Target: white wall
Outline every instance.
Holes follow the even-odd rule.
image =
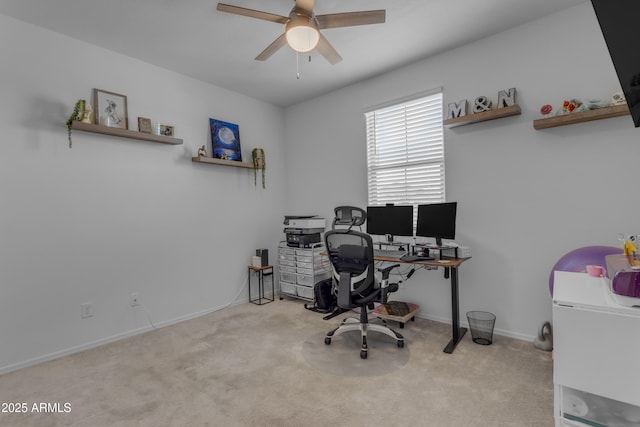
[[[246,267],[255,248],[268,248],[274,261],[278,242],[282,237],[281,221],[284,210],[283,109],[146,64],[0,15],[0,122],[2,131],[0,158],[0,373],[149,328],[146,312],[129,307],[129,295],[136,290],[153,323],[161,325],[247,299]],[[130,129],[136,129],[138,115],[174,125],[184,145],[172,146],[73,131],[73,149],[68,148],[65,123],[78,98],[90,99],[93,87],[127,95]],[[252,147],[264,147],[267,155],[267,190],[254,187],[252,170],[191,163],[199,145],[210,143],[208,119],[212,117],[239,124],[244,157],[249,160]],[[92,301],[95,314],[92,318],[80,320],[80,305]]]
[[[640,233],[637,217],[639,203],[633,187],[640,153],[640,131],[634,128],[629,116],[539,131],[533,129],[532,120],[540,118],[539,108],[546,102],[558,107],[564,99],[607,99],[620,88],[592,8],[588,2],[556,14],[287,109],[285,121],[289,175],[299,178],[287,181],[288,211],[320,212],[331,219],[333,207],[344,204],[366,207],[367,197],[365,138],[363,111],[372,106],[440,86],[444,88],[445,103],[486,95],[496,100],[498,91],[515,87],[523,115],[445,130],[447,200],[458,201],[457,242],[471,246],[473,258],[460,268],[460,304],[463,322],[466,310],[486,310],[497,314],[496,332],[531,340],[544,320],[551,320],[551,301],[547,281],[554,262],[571,249],[589,245],[618,245],[617,233]],[[450,291],[440,272],[419,272],[406,282],[396,298],[421,304],[423,316],[444,321],[451,320]]]
[[[516,86],[523,115],[445,131],[448,199],[459,201],[458,241],[472,247],[473,258],[461,267],[461,313],[477,308],[498,314],[496,332],[529,339],[551,315],[547,278],[555,260],[573,248],[594,244],[617,245],[617,233],[640,233],[635,220],[634,175],[639,152],[638,133],[628,116],[537,132],[531,125],[543,103],[559,105],[564,98],[606,98],[620,88],[590,4],[585,4],[287,109],[278,108],[0,15],[0,123],[3,128],[0,153],[0,373],[150,328],[145,312],[129,307],[129,293],[137,291],[152,320],[160,325],[213,310],[246,298],[246,265],[254,248],[267,247],[275,261],[277,243],[282,237],[282,214],[319,213],[331,220],[334,206],[349,204],[366,207],[366,167],[363,111],[371,106],[442,85],[446,102],[486,95],[495,98],[498,91]],[[172,146],[73,132],[74,148],[69,150],[64,123],[77,99],[89,98],[93,87],[128,95],[130,128],[139,116],[173,124],[184,145]],[[255,188],[250,170],[193,164],[190,158],[201,144],[209,142],[208,123],[210,116],[240,124],[244,156],[256,145],[267,149],[267,190]],[[420,303],[424,316],[448,322],[450,315],[449,289],[440,272],[419,272],[404,284],[397,298]],[[93,302],[95,316],[80,320],[80,304]]]

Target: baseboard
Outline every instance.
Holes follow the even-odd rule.
[[[517,333],[510,331],[499,329],[494,329],[494,335],[497,335],[515,339],[527,342],[532,342],[536,336],[533,335],[529,335]],[[451,324],[451,318],[449,318],[438,316],[421,314],[417,314],[416,317],[434,321],[442,323]],[[468,322],[461,319],[460,326],[464,327],[469,328]]]
[[[40,356],[20,362],[0,367],[0,375],[5,374],[66,356],[114,342],[153,330],[154,326],[149,325],[142,327],[79,345]],[[237,301],[220,306],[153,324],[156,328],[160,328],[175,324],[215,312],[230,306],[248,302],[248,298],[246,299]]]

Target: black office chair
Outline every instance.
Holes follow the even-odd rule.
[[[326,248],[333,272],[333,278],[338,290],[337,295],[337,304],[340,308],[347,309],[360,308],[360,318],[347,318],[336,328],[328,332],[325,338],[325,344],[330,345],[333,337],[349,331],[361,331],[361,348],[360,357],[366,359],[368,354],[367,337],[368,331],[379,332],[389,336],[395,339],[398,347],[404,347],[404,340],[403,336],[387,326],[383,319],[383,325],[369,323],[367,310],[374,307],[374,302],[386,302],[389,272],[399,264],[389,264],[378,269],[382,274],[382,280],[379,284],[375,278],[375,269],[372,238],[367,234],[351,230],[333,230],[325,233],[325,240]]]

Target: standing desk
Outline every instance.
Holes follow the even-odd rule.
[[[419,266],[445,268],[445,278],[450,278],[451,290],[452,318],[452,337],[443,351],[449,354],[453,353],[457,345],[467,331],[468,328],[460,327],[459,310],[458,268],[462,263],[471,258],[447,258],[443,259],[412,261],[404,261],[397,258],[381,256],[375,256],[375,260],[386,262],[411,264]]]

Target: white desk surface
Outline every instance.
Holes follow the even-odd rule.
[[[554,271],[554,293],[553,300],[554,304],[623,314],[640,316],[640,309],[623,306],[615,302],[609,289],[610,285],[610,279],[602,277],[593,277],[583,272],[574,272]]]

